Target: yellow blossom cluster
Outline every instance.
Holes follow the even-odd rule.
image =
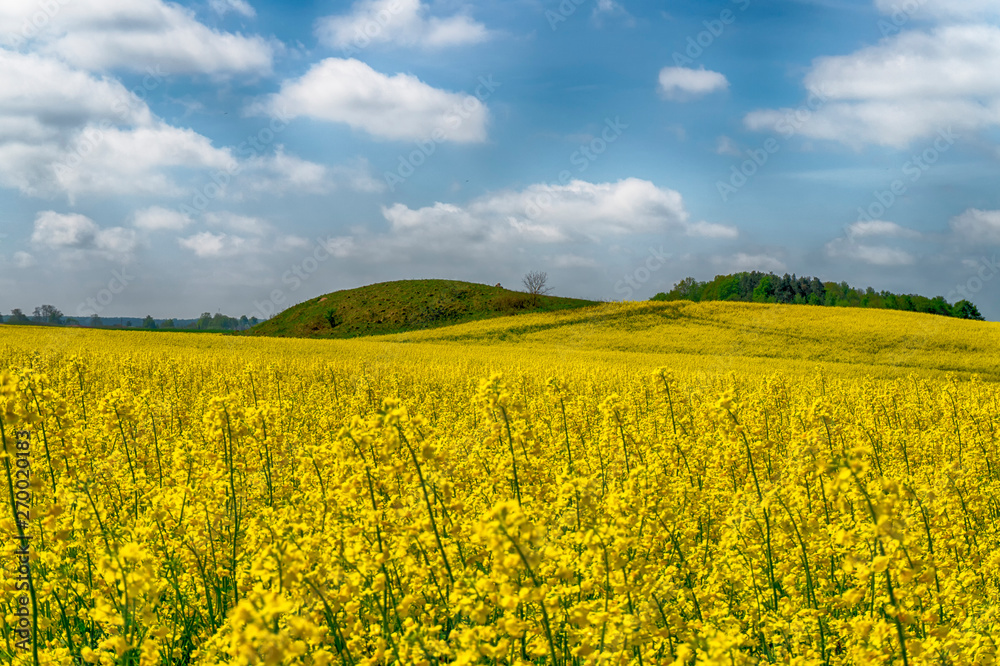
[[[628,336],[565,349],[556,340],[592,334],[578,328],[533,341],[492,339],[497,323],[379,339],[319,342],[196,335],[0,328],[0,409],[5,467],[0,518],[0,663],[125,665],[632,664],[996,664],[1000,630],[1000,390],[991,375],[949,374],[934,362],[884,366],[720,354],[673,359],[653,350],[622,351]],[[18,649],[19,581],[15,478],[18,440],[30,445],[30,513],[23,530],[30,539],[33,630],[30,649]],[[668,312],[635,306],[623,326]]]

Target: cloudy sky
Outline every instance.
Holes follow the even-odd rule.
[[[989,319],[1000,319],[1000,146],[1000,4],[994,0],[740,0],[656,2],[633,0],[304,0],[294,3],[258,0],[5,0],[0,6],[0,312],[50,303],[71,315],[193,317],[205,311],[262,316],[319,294],[386,280],[439,277],[517,286],[527,270],[545,270],[557,294],[608,300],[645,299],[682,279],[751,269],[812,275],[862,286],[974,300]]]

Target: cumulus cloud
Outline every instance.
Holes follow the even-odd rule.
[[[686,101],[698,98],[716,91],[728,89],[729,83],[723,74],[702,68],[696,69],[681,67],[664,67],[659,74],[659,87],[662,94],[668,99],[676,101]]]
[[[480,100],[474,96],[437,89],[408,74],[386,75],[355,59],[328,58],[315,65],[303,77],[283,82],[280,92],[251,107],[250,112],[278,116],[286,113],[290,117],[308,117],[331,122],[343,123],[377,137],[398,140],[424,140],[437,133],[436,140],[463,143],[486,141],[489,112]]]
[[[263,218],[229,211],[217,211],[202,214],[200,222],[209,229],[203,229],[177,239],[179,247],[190,251],[198,258],[228,259],[256,255],[257,259],[270,255],[292,251],[300,251],[310,245],[310,241],[294,234],[280,233],[271,222]]]
[[[192,131],[172,127],[155,118],[146,104],[134,96],[119,82],[80,71],[50,58],[0,49],[0,186],[16,188],[31,196],[51,196],[64,193],[71,198],[83,193],[121,194],[138,192],[151,193],[168,193],[177,189],[163,168],[180,166],[208,168],[218,168],[233,162],[228,152],[214,148],[208,139]]]
[[[345,50],[349,53],[372,44],[391,44],[395,46],[433,48],[439,48],[478,43],[488,39],[491,35],[484,25],[475,21],[464,13],[443,17],[430,16],[430,7],[419,0],[362,0],[353,5],[349,13],[321,18],[316,25],[317,38],[325,45]]]
[[[380,253],[398,251],[426,255],[461,255],[467,258],[479,253],[494,255],[502,248],[511,249],[528,245],[558,247],[579,246],[592,248],[606,242],[626,243],[632,237],[649,234],[665,234],[713,239],[737,237],[736,228],[701,221],[692,223],[679,193],[635,177],[611,183],[592,183],[576,180],[563,185],[535,184],[521,190],[509,190],[486,194],[463,205],[440,202],[420,208],[412,208],[400,203],[383,207],[382,213],[389,225],[389,233],[375,237],[344,237],[352,252]],[[562,252],[564,258],[578,253]]]
[[[879,220],[859,221],[846,227],[844,237],[833,240],[827,243],[824,249],[826,256],[833,259],[839,259],[885,267],[913,265],[917,258],[911,253],[901,248],[886,244],[884,240],[879,244],[881,239],[918,240],[923,239],[924,235],[917,231],[890,221]]]
[[[902,249],[885,245],[872,245],[861,243],[845,238],[840,238],[829,242],[825,247],[825,252],[828,257],[835,259],[843,259],[860,262],[872,265],[886,267],[911,265],[916,262],[916,258],[910,253]]]
[[[993,245],[1000,245],[1000,210],[991,210],[969,209],[950,220],[949,226],[953,232],[960,240],[970,243],[977,243]]]
[[[66,133],[87,125],[98,125],[102,122],[131,127],[150,126],[154,118],[145,103],[133,98],[130,92],[118,81],[96,77],[49,58],[0,49],[0,150],[7,147],[9,157],[29,150],[31,146],[51,141],[57,143],[65,139]],[[0,158],[0,183],[14,181],[20,166]]]
[[[933,137],[943,131],[974,131],[1000,126],[1000,27],[986,24],[941,25],[929,31],[907,30],[882,40],[879,44],[845,55],[817,59],[806,76],[804,83],[815,103],[809,118],[798,126],[798,132],[806,137],[836,141],[858,148],[867,144],[902,148],[921,138]],[[756,130],[770,130],[793,110],[787,109],[765,109],[752,112],[745,117],[746,127]]]
[[[207,231],[202,231],[191,236],[179,239],[180,246],[192,251],[198,258],[226,258],[240,255],[256,253],[260,251],[261,247],[259,239],[248,239],[240,236],[223,233],[215,233]]]
[[[145,72],[151,67],[169,73],[226,75],[240,73],[264,74],[270,71],[273,57],[271,44],[259,37],[216,31],[197,21],[193,11],[178,4],[155,0],[75,0],[70,3],[60,1],[53,12],[40,12],[40,4],[28,2],[4,2],[0,8],[0,46],[19,48],[29,42],[34,51],[55,57],[74,66],[93,71],[124,69]],[[48,17],[40,30],[23,31],[22,26],[31,25],[29,20],[42,13]],[[241,0],[236,0],[236,6],[245,5]]]
[[[205,183],[214,171],[240,172],[238,190],[243,195],[250,193],[327,192],[340,187],[375,193],[385,186],[373,178],[364,161],[329,167],[302,160],[277,147],[273,154],[253,156],[240,162],[230,148],[214,146],[210,139],[192,130],[174,127],[155,117],[146,104],[117,81],[82,71],[51,58],[0,49],[0,187],[16,188],[26,195],[47,198],[65,195],[71,203],[85,195],[107,196],[136,195],[178,197]]]
[[[103,228],[86,216],[78,214],[61,214],[54,211],[43,211],[38,214],[35,220],[31,241],[32,245],[41,250],[59,251],[64,258],[88,259],[97,257],[109,260],[122,261],[130,261],[139,245],[135,230],[118,227]]]

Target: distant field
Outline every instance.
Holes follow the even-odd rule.
[[[2,527],[9,536],[30,536],[35,603],[19,606],[16,566],[3,567],[2,662],[33,664],[31,650],[12,656],[18,607],[33,607],[39,663],[168,664],[754,664],[994,664],[1000,627],[1000,446],[1000,325],[901,312],[755,304],[670,302],[615,304],[487,319],[384,336],[329,340],[18,327],[0,327],[0,416],[7,459]],[[19,528],[14,519],[20,485],[19,458],[30,460],[31,517]],[[3,540],[4,563],[19,562],[14,537]]]

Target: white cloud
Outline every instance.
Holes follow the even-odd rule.
[[[244,0],[209,0],[209,5],[219,16],[224,15],[232,11],[248,18],[252,18],[256,16],[256,12],[252,6]]]
[[[868,245],[845,238],[838,238],[826,244],[825,251],[828,257],[860,262],[878,266],[901,266],[914,264],[917,260],[913,255],[903,249],[881,245]]]
[[[186,190],[171,177],[170,170],[174,168],[230,170],[236,165],[230,149],[214,148],[210,139],[188,129],[182,129],[159,123],[152,127],[129,130],[113,129],[90,136],[87,128],[73,135],[69,148],[53,156],[56,166],[51,165],[57,189],[68,194],[72,198],[81,194],[94,194],[107,195],[136,193],[167,196],[181,196]],[[79,162],[73,158],[85,155]]]
[[[179,239],[180,246],[190,250],[200,258],[224,258],[247,254],[257,253],[261,250],[259,239],[250,239],[224,233],[215,233],[204,231],[188,237]]]
[[[145,231],[180,230],[194,223],[189,215],[176,210],[172,210],[157,206],[136,211],[132,218],[132,225]]]
[[[876,236],[884,236],[904,238],[921,238],[922,234],[914,230],[902,226],[893,222],[878,220],[870,221],[858,221],[848,226],[847,231],[847,235],[850,240],[854,240],[861,238]]]
[[[283,82],[280,92],[251,107],[250,111],[274,116],[307,117],[345,124],[378,137],[399,140],[415,140],[428,139],[436,132],[440,137],[435,141],[481,142],[486,140],[489,112],[477,97],[433,88],[414,76],[400,73],[389,77],[354,59],[329,58],[315,65],[301,78]]]
[[[178,238],[178,243],[181,247],[190,251],[200,258],[226,259],[254,255],[264,256],[287,252],[301,251],[311,245],[311,240],[292,234],[284,234],[277,231],[274,224],[262,218],[237,213],[230,211],[222,211],[203,214],[202,221],[213,230],[202,230],[187,236]]]
[[[994,245],[1000,245],[1000,210],[991,210],[969,209],[950,220],[949,227],[961,240],[971,243],[980,243]]]
[[[98,225],[88,217],[77,214],[59,214],[53,211],[47,211],[39,214],[34,223],[34,231],[31,239],[33,244],[55,248],[64,247],[80,247],[93,244],[99,230]]]
[[[576,244],[593,245],[612,241],[625,243],[630,236],[649,234],[669,234],[709,238],[733,238],[739,234],[735,228],[704,222],[691,222],[679,193],[636,178],[630,178],[612,183],[591,183],[577,180],[564,185],[537,184],[518,191],[509,190],[484,195],[464,205],[438,202],[430,206],[414,209],[399,203],[383,208],[383,214],[391,228],[386,236],[372,239],[368,249],[404,248],[422,253],[463,254],[482,252],[494,255],[502,248],[522,247],[529,244],[555,245]],[[352,238],[353,248],[366,249]]]
[[[229,151],[213,148],[209,140],[193,131],[174,128],[156,119],[146,104],[134,96],[119,82],[85,73],[49,58],[0,50],[0,186],[16,188],[31,196],[67,195],[72,198],[85,193],[116,194],[136,193],[173,194],[179,190],[164,169],[172,167],[221,168],[234,163]]]
[[[53,211],[43,211],[37,215],[31,240],[32,245],[42,250],[52,250],[61,252],[64,258],[87,259],[98,257],[110,260],[129,261],[139,245],[135,230],[118,227],[103,228],[91,219],[79,214],[60,214]]]
[[[84,195],[113,196],[134,194],[177,197],[205,184],[213,171],[242,169],[238,190],[279,194],[295,191],[326,192],[341,186],[368,192],[379,191],[384,185],[373,178],[364,161],[331,167],[315,164],[285,153],[279,145],[274,154],[254,157],[239,164],[230,148],[212,146],[212,140],[189,129],[174,127],[153,116],[148,106],[117,81],[80,71],[51,58],[0,50],[0,187],[16,188],[26,195],[40,197],[66,196],[71,202]]]
[[[716,91],[725,90],[729,85],[728,81],[723,74],[702,68],[696,69],[681,67],[664,67],[659,74],[659,85],[661,93],[668,99],[679,101],[686,101],[698,98]]]
[[[922,233],[893,222],[881,220],[852,222],[845,230],[845,236],[828,242],[824,249],[827,256],[836,259],[844,259],[879,266],[900,266],[911,265],[916,262],[916,256],[905,250],[897,247],[871,244],[881,238],[891,238],[917,240],[924,238]]]
[[[99,78],[51,59],[32,54],[24,54],[0,48],[0,142],[17,141],[27,143],[57,138],[62,130],[100,121],[107,121],[130,126],[151,125],[153,117],[145,103],[137,99],[119,82],[108,78]]]
[[[389,44],[407,47],[441,48],[482,42],[490,37],[489,31],[481,24],[462,13],[446,17],[429,16],[429,6],[417,0],[363,0],[355,3],[348,14],[325,17],[317,21],[316,34],[323,44],[352,53],[371,44]]]
[[[908,30],[882,40],[878,45],[865,48],[848,55],[818,58],[804,80],[814,103],[808,118],[796,130],[807,137],[837,141],[855,147],[870,144],[902,148],[921,138],[932,138],[944,131],[973,131],[1000,126],[1000,26],[964,24],[940,26],[928,32]],[[794,109],[754,111],[745,117],[745,126],[755,130],[771,130]]]
[[[159,0],[75,0],[71,2],[52,2],[55,11],[43,11],[37,2],[5,2],[0,8],[0,46],[19,48],[28,43],[35,52],[56,57],[72,65],[94,71],[122,69],[144,72],[152,68],[165,73],[201,73],[217,75],[240,73],[264,74],[270,71],[273,55],[272,46],[262,38],[215,31],[197,21],[192,11],[180,5]],[[31,20],[41,14],[47,17],[39,31],[31,27]]]

